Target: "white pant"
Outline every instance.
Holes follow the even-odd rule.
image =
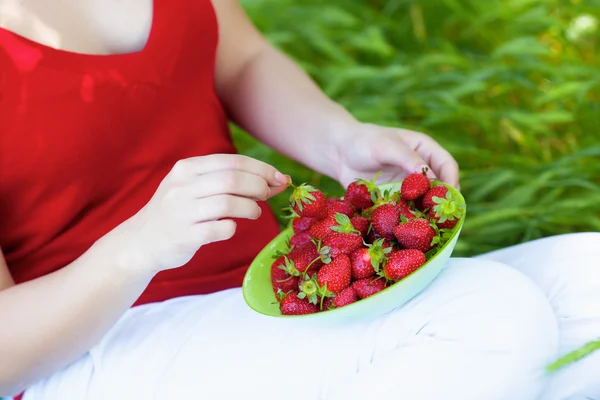
[[[600,233],[582,233],[544,239],[470,259],[452,259],[438,278],[423,292],[403,307],[389,314],[369,320],[325,326],[306,320],[284,320],[261,316],[246,306],[238,288],[209,295],[186,297],[131,309],[94,349],[65,369],[30,389],[23,400],[207,399],[282,400],[384,399],[431,400],[571,400],[600,399],[600,352],[553,375],[546,375],[543,368],[556,357],[600,336]]]

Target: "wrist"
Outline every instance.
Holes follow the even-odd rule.
[[[141,230],[131,228],[131,221],[126,221],[95,242],[90,250],[94,253],[99,253],[104,259],[116,275],[128,281],[150,280],[159,270],[152,268],[153,262],[147,251],[145,252],[141,236],[135,234]]]

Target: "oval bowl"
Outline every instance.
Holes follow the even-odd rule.
[[[391,311],[400,307],[426,288],[439,274],[452,253],[459,237],[466,214],[466,208],[461,219],[453,229],[450,238],[441,249],[420,268],[405,278],[397,282],[380,292],[367,298],[340,308],[307,315],[289,316],[281,314],[277,300],[271,285],[270,271],[275,251],[285,249],[287,240],[294,234],[291,227],[284,230],[276,237],[258,254],[249,267],[245,275],[243,282],[242,290],[245,301],[249,307],[261,314],[272,317],[295,319],[301,318],[308,319],[322,318],[331,320],[364,318],[377,316]],[[460,202],[466,206],[463,196],[454,188],[441,182],[434,181],[433,184],[442,184],[455,194]],[[378,185],[383,190],[389,189],[399,190],[402,182],[401,181]]]

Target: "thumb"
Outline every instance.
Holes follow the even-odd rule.
[[[416,172],[422,172],[425,167],[427,170],[427,176],[431,179],[438,179],[431,168],[419,154],[407,145],[399,138],[389,138],[378,144],[374,152],[375,157],[382,165],[391,166],[395,166],[401,168],[406,175]]]

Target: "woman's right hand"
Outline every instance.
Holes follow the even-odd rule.
[[[137,271],[153,273],[181,266],[188,262],[201,246],[214,242],[226,240],[234,236],[236,225],[232,218],[257,219],[262,213],[257,201],[267,199],[285,190],[289,179],[270,165],[245,156],[228,154],[218,154],[180,160],[166,176],[149,202],[134,216],[118,227],[118,240],[127,246],[126,257],[128,268],[133,268]]]

